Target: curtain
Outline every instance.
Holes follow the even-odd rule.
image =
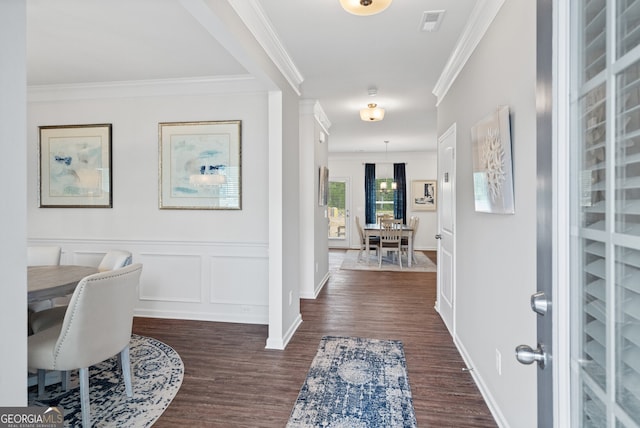
[[[365,165],[365,223],[369,224],[372,223],[376,223],[376,181],[375,164],[367,163]]]
[[[404,224],[406,224],[407,199],[406,192],[406,182],[405,163],[394,163],[394,180],[397,186],[397,189],[394,193],[394,217],[397,219],[402,219]]]

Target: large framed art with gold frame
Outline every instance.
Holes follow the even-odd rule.
[[[43,208],[112,208],[112,178],[111,171],[112,155],[112,124],[92,124],[90,125],[60,125],[39,127],[39,206]]]
[[[240,210],[242,181],[241,168],[241,120],[226,121],[180,122],[159,123],[159,164],[160,188],[159,203],[161,209],[200,209],[223,210]]]

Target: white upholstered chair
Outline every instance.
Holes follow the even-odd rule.
[[[91,426],[89,395],[89,367],[119,354],[127,396],[133,396],[129,355],[129,344],[131,336],[134,309],[142,268],[142,264],[134,264],[120,269],[99,273],[85,277],[78,285],[74,292],[62,322],[34,334],[28,338],[28,368],[38,370],[38,393],[42,394],[44,387],[43,383],[45,370],[58,370],[65,371],[79,369],[80,390],[83,427],[87,428]]]
[[[389,253],[393,252],[397,253],[397,257],[400,268],[402,269],[401,247],[402,229],[402,220],[382,220],[380,228],[380,241],[378,247],[378,255],[379,267],[382,267],[382,256],[383,252]]]
[[[27,266],[51,266],[60,264],[61,256],[61,247],[57,246],[27,246]],[[53,306],[53,301],[51,299],[32,303],[28,307],[30,312],[36,312],[48,309]]]
[[[27,246],[27,266],[36,266],[59,265],[61,258],[61,247],[57,246]]]
[[[128,251],[122,250],[109,250],[105,255],[101,261],[98,267],[98,272],[103,272],[109,270],[117,269],[128,265],[132,263],[132,253]]]
[[[49,327],[54,324],[61,322],[65,315],[67,308],[69,298],[62,297],[54,299],[54,307],[30,314],[30,324],[31,330],[35,333]],[[131,252],[122,250],[109,250],[102,259],[98,267],[98,272],[105,272],[111,270],[118,269],[132,264],[132,256]]]

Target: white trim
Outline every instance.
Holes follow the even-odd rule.
[[[491,393],[491,388],[487,385],[482,377],[477,370],[476,370],[470,355],[462,343],[456,336],[453,336],[454,343],[464,361],[467,368],[480,392],[483,397],[486,404],[495,420],[496,424],[500,427],[509,427],[507,420],[501,411],[499,405]]]
[[[462,70],[464,66],[485,34],[491,23],[506,0],[479,0],[472,11],[466,25],[433,90],[433,94],[437,97],[436,107],[440,104]]]
[[[569,2],[558,2],[554,8],[554,25],[553,90],[553,161],[553,185],[554,223],[553,244],[554,258],[552,292],[552,301],[556,310],[552,311],[554,329],[553,345],[554,355],[553,374],[553,424],[558,427],[571,427],[571,383],[570,354],[571,337],[570,274],[571,267],[570,258],[570,156],[569,152],[570,130],[570,41],[571,31]]]
[[[313,111],[315,119],[316,119],[325,133],[329,135],[329,128],[331,127],[331,123],[318,100],[313,104]]]
[[[304,79],[281,42],[272,24],[260,4],[257,0],[229,0],[230,4],[255,38],[286,79],[297,95],[301,96],[300,85]]]
[[[28,102],[43,102],[68,100],[120,98],[154,96],[219,94],[255,92],[267,91],[255,77],[248,75],[220,76],[209,76],[185,78],[130,81],[87,83],[75,84],[39,85],[28,87]]]

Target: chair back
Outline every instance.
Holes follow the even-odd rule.
[[[356,227],[357,227],[360,239],[360,242],[364,242],[365,240],[364,232],[362,226],[360,222],[359,216],[355,216]]]
[[[69,370],[93,365],[121,352],[130,341],[134,311],[142,267],[139,263],[119,269],[95,274],[83,278],[74,291],[63,321],[61,330],[54,349],[55,367],[59,370]]]
[[[382,220],[380,228],[380,240],[382,244],[386,244],[390,245],[395,243],[396,245],[400,242],[402,235],[402,227],[401,220],[391,219],[393,220]]]
[[[101,261],[98,267],[98,272],[103,272],[111,270],[118,269],[131,264],[132,262],[132,256],[131,252],[122,250],[109,250],[105,255]]]
[[[420,218],[419,217],[415,217],[413,222],[412,229],[412,239],[415,239],[416,234],[419,226],[419,222]]]
[[[57,246],[27,246],[27,266],[48,266],[59,265],[61,258],[61,247]]]

